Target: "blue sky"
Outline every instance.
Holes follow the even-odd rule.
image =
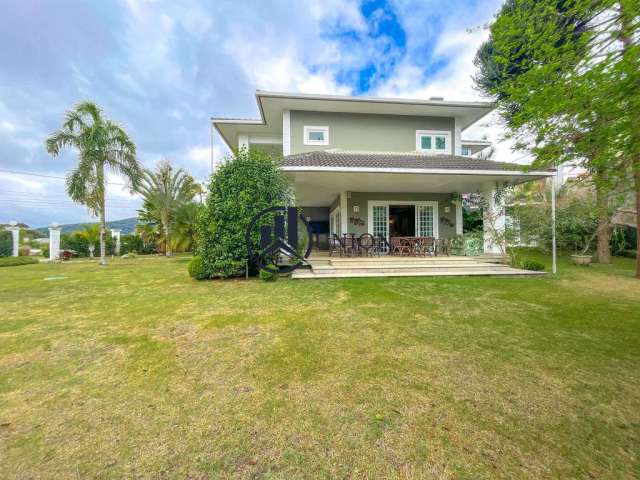
[[[212,116],[257,117],[254,93],[256,89],[283,91],[424,98],[437,95],[454,100],[480,99],[472,87],[473,54],[488,32],[481,27],[489,21],[502,3],[497,0],[460,1],[378,0],[362,1],[328,0],[314,2],[300,1],[185,0],[180,2],[157,0],[85,1],[5,0],[0,18],[0,224],[14,219],[34,226],[92,220],[83,207],[74,204],[65,196],[63,178],[76,162],[72,151],[53,159],[44,150],[44,138],[59,126],[65,111],[79,100],[92,99],[102,106],[106,115],[124,125],[138,146],[140,162],[149,167],[165,157],[203,181],[210,172],[210,134],[208,119]],[[121,178],[110,176],[106,217],[113,219],[134,216],[140,200],[123,189]],[[487,136],[496,141],[500,132],[496,125],[485,123],[468,132],[467,137]],[[228,153],[220,138],[215,138],[214,155],[218,161]],[[508,147],[497,151],[510,156]],[[22,175],[19,171],[42,176]]]

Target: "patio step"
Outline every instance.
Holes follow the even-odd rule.
[[[539,275],[545,272],[535,272],[517,269],[509,267],[492,265],[487,267],[482,265],[471,268],[420,268],[403,269],[389,268],[367,269],[336,269],[332,270],[326,269],[306,271],[299,270],[292,273],[292,279],[348,278],[387,277],[407,277],[430,276],[481,276],[504,275],[522,276],[523,275]]]

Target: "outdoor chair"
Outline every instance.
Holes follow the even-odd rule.
[[[342,242],[336,234],[332,234],[329,238],[328,240],[329,246],[329,254],[331,257],[334,253],[338,253],[341,257],[344,251],[344,249],[342,243]]]
[[[419,250],[422,255],[429,255],[433,256],[437,255],[435,237],[421,237],[419,243]]]
[[[409,242],[405,239],[401,237],[391,237],[390,241],[391,253],[393,255],[411,255],[411,247]]]
[[[386,239],[383,235],[376,235],[378,236],[373,236],[374,240],[374,253],[378,255],[378,257],[381,253],[390,252],[390,248],[389,244]]]
[[[369,233],[365,233],[360,236],[358,241],[359,245],[360,253],[366,256],[373,255],[375,247],[375,240],[373,236]]]
[[[351,256],[358,253],[358,248],[357,241],[355,238],[355,234],[343,234],[342,244],[343,248],[346,255]]]
[[[444,254],[448,256],[450,256],[452,247],[451,246],[452,242],[451,239],[447,238],[442,238],[444,239],[438,239],[438,241],[436,247],[436,254]]]

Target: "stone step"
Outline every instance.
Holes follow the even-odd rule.
[[[364,271],[391,270],[391,269],[400,271],[405,270],[422,270],[445,269],[451,270],[462,269],[480,269],[505,268],[505,266],[500,265],[472,262],[467,263],[439,264],[424,265],[406,264],[399,263],[379,264],[345,265],[329,265],[313,266],[312,270],[318,273],[336,271]]]
[[[308,270],[304,271],[300,270],[293,272],[291,278],[296,279],[348,278],[390,277],[407,277],[430,276],[483,276],[504,275],[520,276],[541,275],[545,272],[535,272],[516,269],[508,267],[493,267],[491,268],[467,269],[424,269],[404,270],[396,271],[392,269],[381,269],[377,271],[356,271],[342,270],[331,272],[327,271],[323,273]]]

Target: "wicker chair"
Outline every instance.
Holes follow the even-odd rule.
[[[391,237],[390,241],[391,253],[393,255],[411,255],[411,245],[407,240],[400,237]]]
[[[442,239],[438,239],[436,247],[436,253],[439,254],[444,254],[448,256],[450,256],[452,248],[452,240],[448,238],[444,238]]]
[[[421,237],[419,243],[419,249],[421,254],[434,256],[437,255],[436,245],[436,241],[434,237]]]

